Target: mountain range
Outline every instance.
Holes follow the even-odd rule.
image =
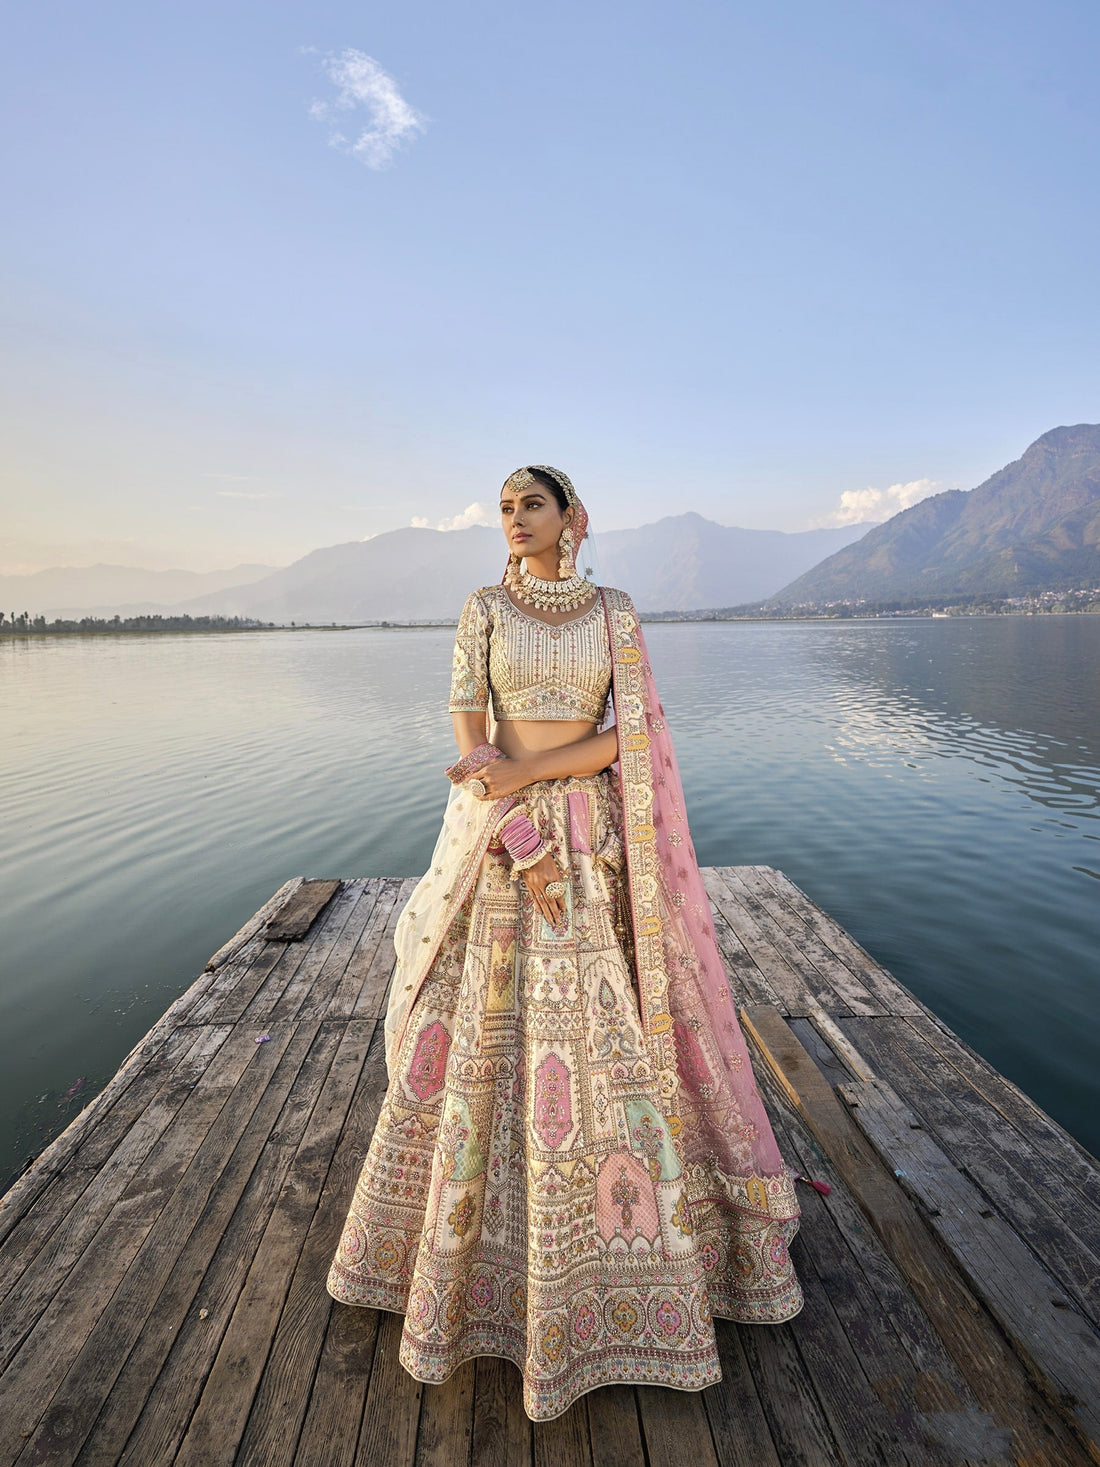
[[[32,574],[0,576],[0,609],[18,613],[26,609],[53,619],[88,615],[139,614],[148,610],[162,611],[186,599],[251,583],[271,574],[277,568],[260,564],[241,564],[228,569],[203,573],[180,570],[155,571],[110,564],[98,564],[90,566],[49,568]]]
[[[145,572],[105,566],[40,572],[32,576],[0,578],[0,606],[55,617],[135,615],[150,613],[241,616],[279,623],[454,620],[471,588],[500,580],[508,554],[500,529],[478,526],[456,531],[406,527],[359,541],[314,550],[285,568],[250,566],[210,574],[219,584],[194,585],[203,579],[186,572]],[[638,528],[596,534],[596,580],[628,590],[641,610],[682,611],[760,600],[868,530],[866,524],[793,533],[727,528],[690,511]],[[180,576],[193,580],[179,595]]]
[[[1038,438],[1022,456],[970,491],[951,490],[926,499],[878,526],[807,571],[769,599],[774,606],[821,605],[843,601],[1006,596],[1100,587],[1100,424],[1057,427]]]

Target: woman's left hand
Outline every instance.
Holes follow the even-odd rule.
[[[471,777],[480,780],[485,787],[485,794],[476,798],[492,801],[508,796],[532,782],[525,770],[525,760],[504,756],[491,762]]]

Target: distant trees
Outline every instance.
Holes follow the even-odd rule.
[[[25,611],[19,614],[0,612],[0,635],[83,634],[139,632],[227,632],[273,628],[275,623],[240,617],[204,616],[193,617],[189,615],[169,616],[154,614],[122,618],[117,614],[111,618],[85,617],[76,620],[56,619],[48,622],[43,615],[32,617]]]

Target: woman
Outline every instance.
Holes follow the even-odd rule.
[[[804,1301],[787,1252],[799,1219],[793,1173],[784,1165],[754,1083],[689,835],[679,775],[636,612],[627,594],[585,581],[573,565],[588,519],[566,474],[542,465],[517,469],[501,489],[500,510],[510,555],[503,583],[473,592],[463,608],[455,645],[450,705],[460,755],[434,859],[399,920],[395,936],[398,960],[385,1027],[390,1084],[327,1284],[336,1300],[405,1313],[400,1359],[422,1381],[441,1382],[472,1355],[504,1356],[523,1371],[525,1409],[533,1420],[550,1420],[595,1386],[636,1382],[698,1390],[721,1379],[712,1316],[774,1324],[792,1318]],[[601,730],[610,693],[616,722]]]

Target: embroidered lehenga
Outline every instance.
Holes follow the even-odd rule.
[[[626,593],[603,587],[589,611],[556,627],[519,611],[499,584],[472,593],[463,609],[455,644],[450,710],[485,711],[491,696],[495,718],[603,718],[609,693],[618,730],[619,762],[596,776],[540,781],[503,800],[476,799],[464,786],[453,787],[432,862],[398,921],[395,938],[398,960],[385,1028],[389,1086],[327,1284],[336,1300],[404,1313],[400,1361],[419,1380],[440,1383],[470,1356],[503,1356],[522,1370],[525,1409],[533,1420],[553,1419],[584,1392],[605,1384],[638,1382],[695,1390],[721,1379],[712,1317],[762,1324],[789,1320],[803,1303],[787,1247],[800,1221],[793,1174],[782,1160],[754,1082],[688,831],[678,771],[636,612]],[[552,929],[511,867],[496,832],[518,805],[529,813],[564,878],[566,922]]]

